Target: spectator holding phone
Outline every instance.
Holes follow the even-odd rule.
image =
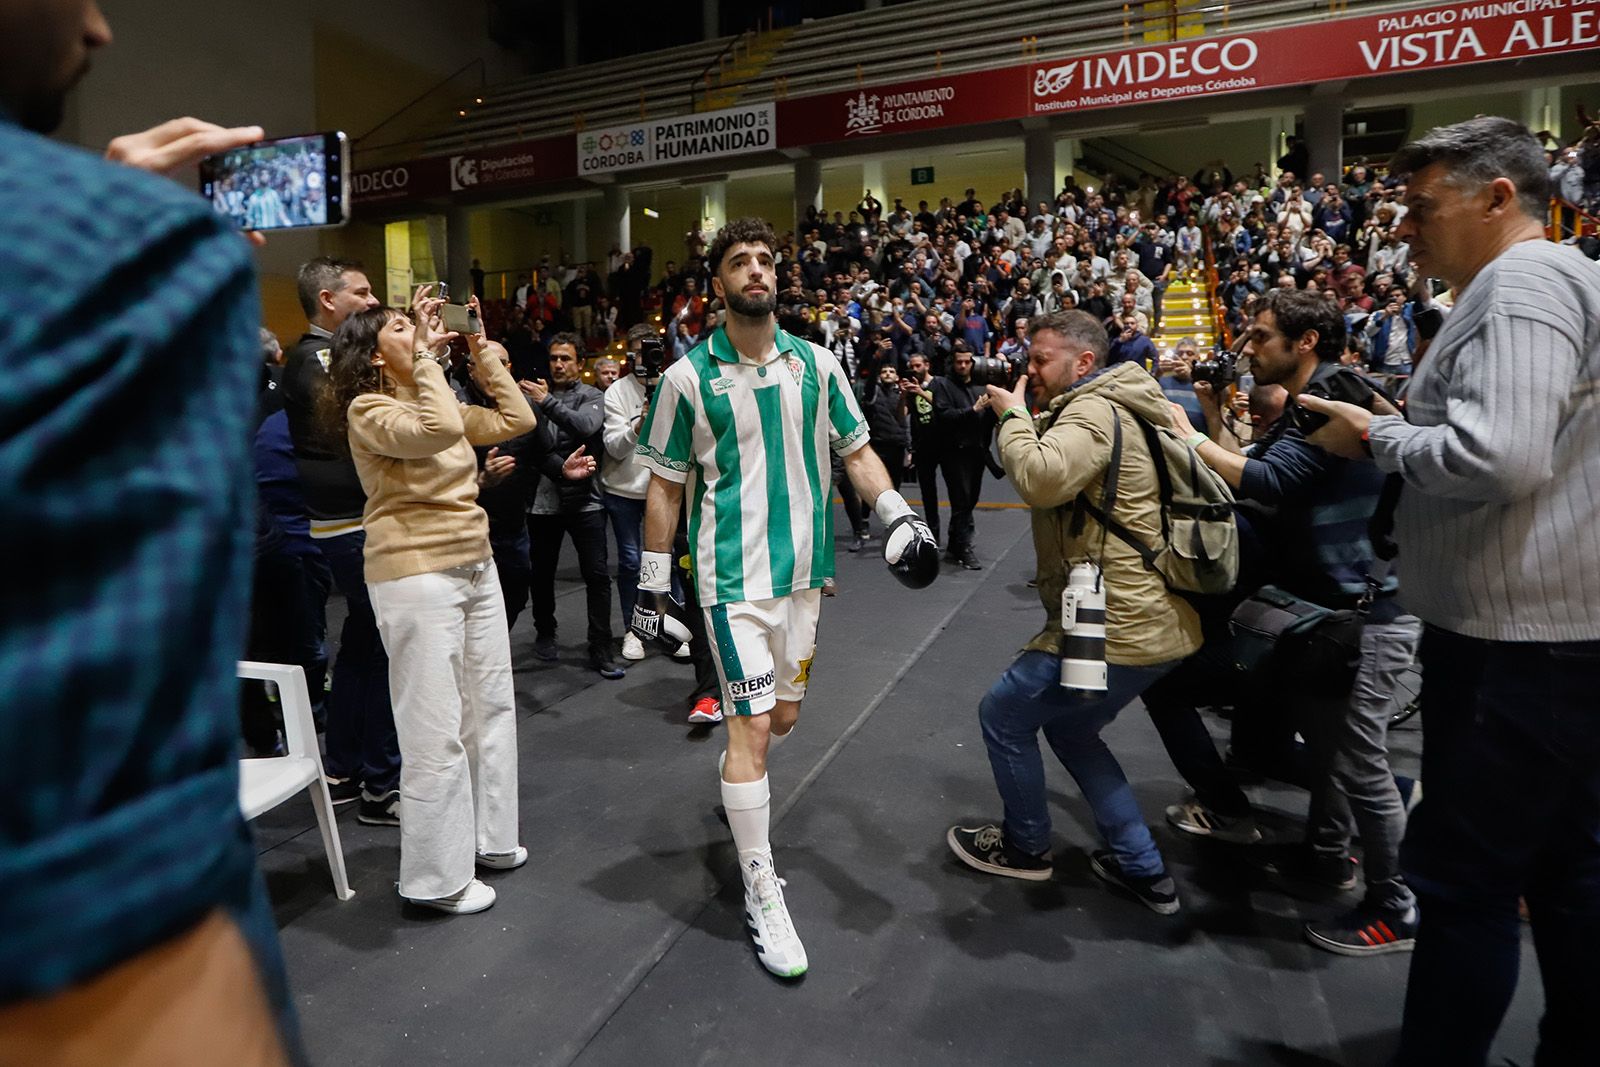
[[[333,339],[325,417],[331,430],[342,427],[365,492],[365,570],[369,593],[389,658],[391,695],[402,754],[400,895],[416,903],[458,915],[481,911],[494,904],[495,890],[474,877],[474,865],[506,869],[524,864],[528,852],[517,843],[517,766],[515,709],[505,608],[492,556],[486,514],[477,504],[478,468],[473,446],[496,445],[534,429],[535,416],[493,348],[480,333],[467,338],[473,361],[496,407],[461,405],[445,378],[443,362],[454,333],[442,333],[435,319],[442,301],[429,297],[432,286],[421,286],[412,301],[416,322],[388,307],[360,312],[344,320]]]
[[[0,4],[0,186],[7,190],[0,238],[0,371],[11,384],[0,393],[0,544],[13,565],[0,606],[0,739],[7,756],[0,823],[0,1059],[32,1066],[127,1062],[133,1049],[164,1065],[303,1062],[270,905],[238,800],[237,662],[244,649],[253,523],[250,436],[259,381],[259,305],[248,244],[193,190],[155,176],[182,172],[207,155],[255,142],[263,131],[180,119],[113,141],[106,161],[45,137],[61,123],[68,92],[112,34],[96,3]]]

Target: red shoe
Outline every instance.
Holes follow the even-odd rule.
[[[713,696],[705,696],[697,700],[688,716],[688,722],[695,724],[714,724],[723,721],[723,716],[720,700]]]

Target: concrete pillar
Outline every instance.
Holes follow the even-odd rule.
[[[630,197],[626,187],[613,183],[604,187],[600,228],[602,242],[607,253],[613,244],[624,252],[631,250]]]
[[[1309,100],[1304,113],[1304,129],[1310,164],[1307,176],[1298,176],[1305,181],[1312,174],[1320,172],[1327,178],[1336,178],[1342,171],[1345,99],[1341,96],[1313,97]]]
[[[1291,113],[1270,116],[1268,141],[1263,162],[1269,174],[1276,178],[1280,172],[1276,161],[1287,151],[1287,138],[1295,134],[1296,124],[1296,115]]]
[[[1557,86],[1542,86],[1521,92],[1521,120],[1535,134],[1547,130],[1560,137],[1560,127],[1563,115],[1561,107],[1561,89]]]
[[[794,174],[794,208],[793,219],[796,225],[805,217],[808,207],[820,210],[822,206],[822,166],[820,160],[808,156],[796,160]]]
[[[562,37],[562,63],[564,68],[570,68],[579,65],[578,0],[563,0]]]
[[[702,0],[702,38],[707,41],[721,36],[720,11],[719,0]]]
[[[1052,131],[1046,128],[1024,131],[1024,192],[1030,214],[1033,210],[1039,200],[1051,201],[1060,188],[1056,181],[1056,157],[1055,140]]]
[[[565,258],[570,264],[590,260],[587,235],[587,200],[577,198],[566,205],[567,210],[562,214],[562,242]]]
[[[892,204],[892,199],[888,194],[885,181],[882,159],[874,158],[862,163],[862,188],[864,196],[866,190],[871,190],[875,199],[884,205],[885,219]],[[855,209],[856,203],[850,203],[846,210],[847,218],[849,209]]]
[[[1054,143],[1054,187],[1051,198],[1053,202],[1054,195],[1059,193],[1066,182],[1073,173],[1079,153],[1079,143],[1077,138],[1057,138]]]
[[[451,287],[451,301],[458,303],[465,302],[472,292],[470,271],[472,256],[470,232],[470,210],[463,207],[451,207],[447,212],[445,219],[446,247],[444,277]]]
[[[728,221],[726,204],[727,184],[725,180],[708,182],[701,186],[701,213],[702,224],[708,234],[713,233]]]
[[[432,271],[432,277],[418,277],[415,284],[421,284],[434,280],[449,280],[448,265],[448,240],[446,216],[434,214],[426,217],[426,227]],[[409,293],[401,303],[409,301]]]

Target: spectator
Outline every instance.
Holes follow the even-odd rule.
[[[618,379],[622,367],[617,360],[606,357],[602,357],[594,361],[593,370],[597,388],[603,392],[607,391]]]
[[[482,333],[467,341],[497,404],[495,410],[459,404],[444,377],[443,362],[451,334],[440,334],[435,318],[442,300],[428,298],[431,286],[420,286],[413,301],[414,324],[397,310],[377,308],[347,316],[332,340],[329,385],[321,405],[332,438],[343,428],[367,497],[363,520],[371,538],[364,545],[366,579],[392,666],[392,700],[403,753],[400,895],[414,903],[457,915],[479,912],[495,903],[495,890],[474,876],[475,866],[504,869],[525,864],[529,852],[518,843],[516,720],[506,615],[494,569],[485,514],[475,503],[479,483],[472,445],[495,445],[534,429],[534,415]]]
[[[932,380],[936,439],[939,450],[939,464],[950,496],[951,516],[947,558],[969,570],[983,569],[975,553],[973,512],[979,500],[991,433],[995,422],[983,389],[971,381],[974,352],[964,340],[954,344],[951,374]]]
[[[324,763],[334,804],[358,803],[358,820],[373,825],[399,825],[400,750],[391,709],[389,664],[370,602],[364,574],[365,534],[363,518],[367,495],[344,442],[328,438],[321,408],[329,386],[323,358],[331,358],[332,333],[351,315],[376,308],[378,303],[360,263],[319,256],[300,266],[297,278],[298,297],[308,320],[307,330],[288,353],[283,377],[283,398],[312,539],[316,542],[346,609],[328,703]],[[314,610],[325,612],[327,588]]]
[[[1397,151],[1391,166],[1406,182],[1407,213],[1398,228],[1423,270],[1453,287],[1458,301],[1408,390],[1407,418],[1303,397],[1301,403],[1333,418],[1311,441],[1352,460],[1371,455],[1378,469],[1404,479],[1396,530],[1405,562],[1407,601],[1427,623],[1421,659],[1447,668],[1431,674],[1423,698],[1425,802],[1412,818],[1401,859],[1425,917],[1412,961],[1398,1061],[1484,1062],[1517,983],[1519,947],[1518,896],[1526,898],[1546,997],[1537,1058],[1558,1061],[1591,1044],[1591,964],[1600,952],[1600,846],[1593,829],[1600,821],[1600,719],[1593,713],[1600,680],[1600,575],[1589,547],[1600,518],[1600,407],[1574,401],[1600,387],[1600,273],[1574,250],[1542,239],[1550,178],[1538,142],[1513,119],[1480,118],[1433,130]]]
[[[1196,393],[1192,377],[1192,366],[1200,357],[1197,343],[1194,337],[1187,336],[1180,339],[1174,346],[1170,354],[1159,355],[1158,365],[1160,370],[1159,383],[1168,400],[1182,408],[1186,417],[1195,425],[1204,425],[1207,420],[1206,412]]]
[[[570,537],[578,558],[579,569],[586,588],[588,665],[606,680],[622,679],[626,672],[612,660],[611,579],[608,570],[602,479],[570,477],[565,464],[575,456],[598,457],[603,451],[604,394],[581,381],[581,339],[572,334],[558,334],[550,341],[550,381],[525,381],[518,384],[540,416],[540,451],[546,456],[540,480],[527,510],[533,576],[530,588],[536,633],[534,654],[548,663],[557,659],[554,575],[563,540]]]
[[[0,1000],[5,1016],[5,1055],[19,1062],[121,1062],[132,1048],[159,1062],[303,1061],[269,902],[255,864],[255,846],[238,807],[236,663],[244,649],[251,524],[249,438],[259,386],[258,304],[248,246],[202,199],[154,174],[190,170],[203,156],[249,144],[263,136],[259,127],[227,129],[185,118],[111,142],[105,161],[44,138],[60,124],[70,88],[111,34],[96,4],[0,8],[0,174],[8,209],[0,243],[1,364],[10,377],[39,385],[0,394],[0,543],[19,561],[0,606],[0,673],[6,695],[0,719],[10,759],[0,829],[6,911],[0,922]],[[71,328],[41,329],[45,307],[67,317]],[[192,981],[202,959],[211,981]]]
[[[1108,331],[1112,336],[1106,365],[1113,365],[1123,362],[1133,362],[1147,370],[1154,371],[1158,362],[1158,352],[1146,332],[1146,326],[1142,315],[1132,309],[1132,294],[1124,294],[1122,314],[1114,320],[1114,332]]]
[[[649,483],[649,469],[636,454],[639,431],[648,414],[651,389],[655,383],[647,380],[638,361],[644,341],[657,336],[652,328],[643,324],[630,328],[628,341],[631,372],[619,379],[604,395],[603,445],[606,452],[600,475],[603,507],[610,520],[618,551],[617,587],[623,620],[631,620],[637,596],[645,498]],[[621,658],[632,661],[644,659],[644,650],[639,638],[630,631],[623,635]]]

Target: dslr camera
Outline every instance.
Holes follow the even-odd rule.
[[[665,362],[664,345],[659,335],[642,338],[633,370],[634,375],[649,386],[654,386],[661,376]]]
[[[1234,353],[1224,348],[1218,348],[1209,359],[1196,361],[1191,364],[1191,382],[1206,382],[1219,391],[1225,387],[1234,383],[1238,378],[1237,357]]]
[[[1007,359],[995,357],[974,356],[970,376],[971,383],[980,387],[991,385],[1010,386],[1013,380],[1012,365]]]
[[[1372,398],[1378,390],[1369,380],[1357,372],[1340,367],[1335,373],[1320,381],[1310,383],[1303,391],[1306,395],[1353,404],[1371,410]],[[1292,401],[1286,408],[1285,415],[1302,436],[1308,436],[1325,426],[1330,419],[1327,415],[1312,411]]]

